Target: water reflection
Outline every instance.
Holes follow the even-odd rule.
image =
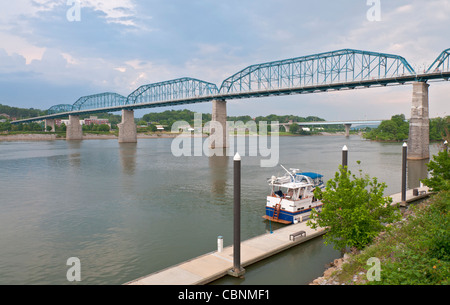
[[[226,192],[228,169],[228,165],[230,157],[228,157],[226,153],[226,149],[215,149],[210,152],[214,154],[209,158],[209,164],[211,180],[211,191],[213,195],[219,195],[223,196]]]
[[[123,173],[129,176],[130,176],[134,175],[136,167],[136,165],[137,143],[119,143],[120,149],[120,157]]]
[[[79,169],[81,165],[81,154],[80,150],[81,150],[82,141],[67,141],[68,148],[70,152],[69,155],[69,162],[70,168],[75,168]]]
[[[428,178],[428,171],[427,164],[429,163],[429,159],[425,159],[427,160],[408,160],[408,168],[407,175],[408,185],[408,189],[412,189],[416,188],[420,186],[420,181],[424,179]]]

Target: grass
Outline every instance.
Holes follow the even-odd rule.
[[[334,278],[337,282],[345,284],[394,285],[450,285],[450,216],[449,212],[450,202],[450,192],[442,192],[422,203],[410,207],[402,221],[392,225],[392,229],[378,237],[376,241],[359,253],[351,255],[350,259],[342,266],[342,270],[335,273]],[[373,265],[367,265],[367,261],[373,257],[379,258],[381,265],[381,281],[368,282],[366,274]]]

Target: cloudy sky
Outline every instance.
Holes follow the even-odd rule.
[[[73,104],[79,97],[104,92],[115,92],[126,96],[142,85],[184,77],[192,77],[215,83],[220,86],[223,80],[249,65],[347,48],[396,54],[405,57],[417,72],[429,66],[444,49],[450,48],[450,0],[381,0],[381,21],[370,21],[366,14],[371,8],[367,0],[312,1],[288,0],[81,0],[78,20],[72,21],[76,7],[75,0],[4,0],[0,12],[0,104],[29,108],[47,109],[56,104]],[[302,116],[316,115],[329,120],[362,119],[387,119],[393,115],[402,113],[409,117],[412,92],[412,87],[408,85],[341,92],[229,101],[228,115],[244,115],[292,114]],[[431,83],[430,92],[430,113],[432,117],[450,115],[450,82]],[[197,112],[211,113],[211,103],[161,109],[151,111],[187,108]],[[136,116],[150,111],[146,110]]]

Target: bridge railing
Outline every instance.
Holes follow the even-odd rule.
[[[396,55],[355,50],[348,49],[272,62],[249,66],[225,80],[220,89],[220,94],[237,93],[294,88],[299,88],[311,86],[322,85],[389,78],[407,75],[414,75],[415,71],[404,58]]]

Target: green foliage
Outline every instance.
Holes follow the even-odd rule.
[[[443,190],[450,191],[450,156],[448,152],[444,150],[435,155],[431,161],[427,165],[429,171],[432,178],[424,179],[422,182],[431,189],[436,192],[443,191]]]
[[[46,111],[44,111],[37,109],[32,109],[34,108],[27,109],[15,107],[12,107],[0,104],[0,114],[6,114],[13,118],[21,119],[33,117],[38,117],[46,114]]]
[[[402,221],[391,225],[391,230],[378,236],[375,242],[360,252],[352,256],[342,267],[342,272],[336,275],[336,279],[342,283],[353,283],[353,277],[358,277],[357,282],[373,285],[450,285],[450,263],[450,216],[449,212],[450,204],[450,192],[441,192],[427,200],[415,205],[410,205]],[[381,281],[367,282],[366,273],[371,266],[367,265],[368,259],[373,257],[378,258],[381,264]]]
[[[109,125],[105,124],[97,125],[93,124],[91,125],[83,125],[83,131],[86,132],[91,132],[89,131],[96,132],[109,132],[110,130],[110,129]]]
[[[450,127],[450,116],[445,117],[447,118],[435,118],[430,120],[430,140],[433,141],[441,141],[445,139],[445,135],[449,133]]]
[[[399,228],[394,234],[388,236],[384,244],[389,248],[390,252],[388,256],[383,259],[381,278],[381,284],[388,285],[423,285],[450,284],[449,278],[450,270],[450,216],[449,212],[450,200],[450,192],[443,192],[433,199],[433,201],[429,206],[413,208],[415,215],[410,218],[408,223]]]
[[[158,123],[162,125],[167,125],[170,129],[173,124],[178,121],[185,121],[192,126],[194,124],[195,112],[185,109],[183,110],[169,110],[159,113],[150,113],[143,116],[142,120],[146,122],[154,123]],[[203,124],[212,119],[211,114],[202,114]]]
[[[370,131],[364,134],[364,138],[371,140],[391,142],[400,142],[405,140],[409,138],[409,123],[405,121],[405,116],[402,114],[392,116],[391,120],[383,121],[377,128]],[[450,115],[445,118],[435,118],[430,120],[430,141],[442,141],[445,137],[446,130],[450,130]]]
[[[12,127],[10,122],[0,122],[0,132],[4,131],[8,131],[11,130],[11,126]]]
[[[386,187],[385,183],[378,183],[377,178],[370,179],[369,175],[357,177],[347,170],[340,167],[334,178],[329,180],[324,191],[318,188],[314,192],[315,196],[324,203],[322,210],[319,214],[314,210],[307,224],[313,228],[321,227],[329,229],[324,237],[326,243],[332,243],[336,249],[340,250],[348,247],[361,249],[373,241],[380,231],[385,230],[385,224],[398,220],[400,216],[395,207],[391,206],[392,198],[388,197],[384,197],[383,193]]]
[[[157,130],[157,129],[156,125],[150,124],[147,128],[148,131],[151,132],[156,132]]]
[[[299,133],[301,128],[300,127],[298,124],[294,124],[290,125],[290,133],[295,134]]]
[[[293,115],[279,115],[271,114],[267,116],[259,116],[255,118],[255,122],[258,123],[261,121],[272,122],[278,121],[280,123],[289,123],[290,121],[295,122],[313,122],[326,121],[323,119],[315,116],[301,117]]]
[[[450,214],[448,213],[450,208],[450,193],[448,190],[440,193],[436,201],[429,209],[429,213],[425,214],[424,220],[431,225],[430,233],[428,233],[429,239],[427,243],[429,249],[428,253],[430,257],[440,260],[444,260],[450,263]]]
[[[409,123],[405,121],[405,117],[402,113],[401,115],[395,115],[391,117],[391,120],[383,121],[377,128],[372,130],[363,136],[367,139],[381,141],[403,141],[409,137]]]

